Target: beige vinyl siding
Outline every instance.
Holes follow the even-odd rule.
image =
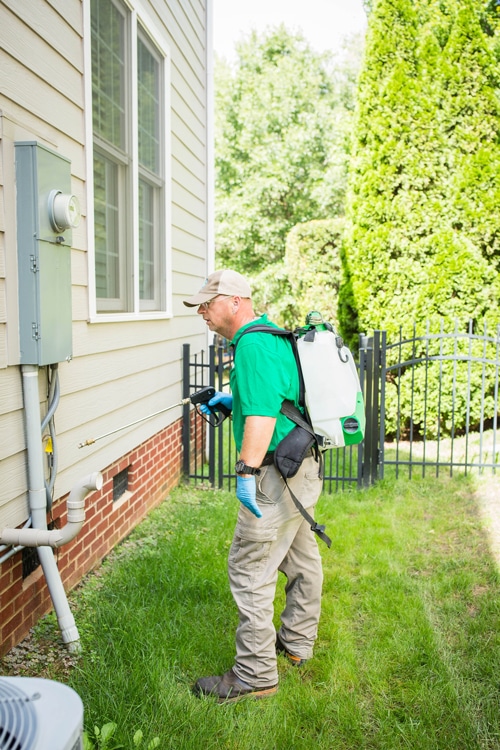
[[[7,312],[5,278],[6,274],[5,251],[5,215],[4,198],[5,194],[3,162],[2,155],[2,121],[0,117],[0,371],[7,366],[7,342],[6,338],[7,334]]]
[[[205,327],[195,314],[182,305],[182,298],[195,292],[206,275],[207,201],[206,3],[195,0],[153,0],[142,4],[145,29],[150,21],[168,42],[170,55],[169,143],[171,156],[167,178],[171,209],[171,284],[173,305],[171,318],[89,324],[89,281],[94,269],[89,267],[87,227],[87,149],[93,140],[85,128],[85,75],[90,69],[84,57],[84,0],[0,0],[0,110],[5,127],[0,146],[0,457],[3,481],[0,487],[0,525],[18,525],[27,518],[25,446],[20,368],[14,354],[18,347],[4,344],[4,339],[17,337],[15,190],[12,166],[15,140],[37,140],[71,160],[73,190],[82,207],[82,222],[73,232],[72,271],[73,360],[59,364],[61,399],[55,415],[59,464],[54,497],[66,494],[80,477],[109,465],[182,415],[179,407],[80,450],[79,443],[181,401],[182,345],[189,340],[195,353],[206,346]],[[42,417],[46,408],[46,381],[43,369],[39,380]],[[5,191],[9,192],[5,213],[2,206]]]
[[[207,182],[206,160],[207,148],[205,123],[207,115],[205,52],[205,37],[201,20],[204,16],[202,2],[193,1],[183,3],[184,15],[179,17],[181,32],[174,42],[184,51],[192,38],[193,29],[197,30],[198,45],[192,46],[196,56],[183,54],[178,61],[173,58],[172,73],[172,238],[173,250],[188,255],[187,276],[183,279],[181,290],[183,296],[192,294],[198,289],[206,275],[206,208],[202,214],[200,201],[206,201]],[[192,320],[194,311],[185,309],[180,312]],[[199,349],[204,345],[200,342]]]

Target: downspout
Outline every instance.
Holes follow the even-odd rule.
[[[41,537],[48,533],[46,517],[47,509],[47,496],[45,482],[38,382],[38,365],[21,365],[22,376],[26,433],[29,503],[32,521],[32,528],[18,531],[21,534],[42,532]],[[66,595],[52,550],[51,546],[39,546],[37,551],[54,607],[64,642],[70,651],[80,650],[79,635],[74,618],[70,610]],[[71,530],[75,524],[81,527],[80,520],[71,520]],[[88,491],[88,485],[81,488],[82,493]],[[81,510],[77,508],[74,513],[80,514]],[[98,481],[96,474],[95,479],[96,489]],[[54,538],[45,537],[46,542]],[[84,499],[79,497],[77,503]],[[66,538],[66,530],[63,537]],[[68,507],[68,517],[70,512]]]

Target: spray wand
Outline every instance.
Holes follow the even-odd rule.
[[[176,403],[153,413],[94,438],[90,438],[80,443],[77,448],[82,448],[91,445],[100,440],[122,430],[140,423],[177,407],[186,405],[191,403],[196,406],[198,413],[200,413],[198,407],[201,404],[206,404],[214,419],[211,423],[215,426],[219,426],[225,418],[229,415],[230,411],[221,404],[217,404],[217,410],[208,406],[208,402],[216,393],[215,389],[211,386],[207,386]]]

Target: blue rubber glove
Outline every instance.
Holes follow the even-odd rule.
[[[240,502],[258,518],[262,517],[262,514],[256,502],[256,485],[255,476],[251,476],[245,477],[238,475],[237,478],[236,495]]]
[[[201,404],[199,408],[204,414],[209,415],[212,413],[208,407],[216,407],[219,402],[224,406],[230,411],[232,410],[233,397],[232,394],[221,392],[217,392],[208,402],[208,404]]]

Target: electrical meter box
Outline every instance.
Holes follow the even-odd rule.
[[[71,247],[72,241],[72,229],[78,225],[80,214],[78,202],[75,196],[71,194],[71,165],[69,160],[35,141],[31,142],[15,142],[19,303],[20,349],[21,364],[47,365],[71,359],[72,353]]]

